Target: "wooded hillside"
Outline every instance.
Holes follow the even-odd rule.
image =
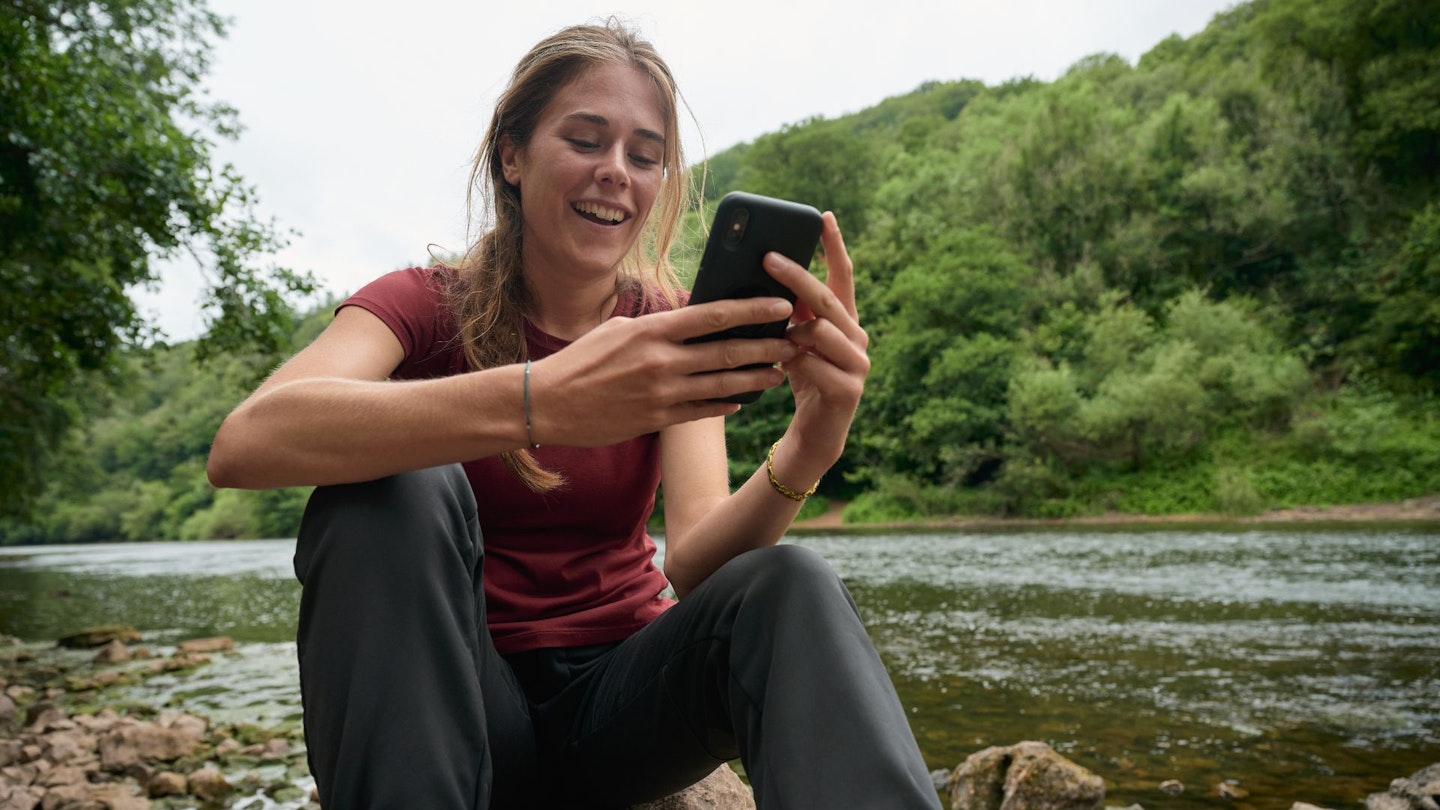
[[[1135,65],[1103,53],[1083,60],[1055,82],[933,82],[845,118],[804,121],[719,154],[708,163],[707,200],[734,188],[795,199],[837,211],[857,264],[861,314],[871,334],[874,369],[846,455],[820,491],[851,500],[846,519],[858,521],[963,513],[1065,517],[1106,511],[1251,513],[1271,507],[1393,499],[1440,491],[1440,8],[1422,0],[1260,0],[1219,15],[1200,35],[1161,41]],[[306,493],[215,493],[203,482],[203,458],[215,426],[263,368],[234,356],[196,367],[191,345],[131,358],[120,393],[73,392],[85,414],[30,518],[0,523],[2,542],[290,535]],[[774,391],[730,420],[732,465],[747,476],[785,425],[789,395]],[[328,317],[323,311],[297,323],[294,346],[304,345]]]

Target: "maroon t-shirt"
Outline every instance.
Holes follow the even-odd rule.
[[[660,477],[658,435],[653,433],[610,446],[590,449],[548,446],[531,451],[542,466],[566,477],[562,489],[536,494],[505,468],[498,456],[466,462],[464,467],[477,499],[485,552],[484,581],[489,627],[499,652],[509,654],[540,648],[595,644],[623,639],[650,622],[674,602],[659,595],[669,583],[653,561],[656,547],[644,528],[652,510]],[[358,306],[377,316],[392,330],[404,348],[405,358],[390,377],[397,380],[435,378],[468,371],[453,317],[445,304],[444,291],[454,272],[438,268],[394,270],[362,288],[339,306]],[[538,361],[569,344],[527,324],[526,337],[530,357]],[[621,295],[613,316],[644,314],[639,295]]]

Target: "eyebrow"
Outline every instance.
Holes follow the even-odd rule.
[[[582,120],[599,126],[607,127],[611,124],[608,118],[595,113],[575,112],[565,116],[565,120]],[[663,146],[667,143],[664,136],[652,130],[638,127],[634,132],[639,136],[654,141]]]

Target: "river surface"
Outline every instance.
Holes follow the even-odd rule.
[[[825,555],[849,585],[889,668],[930,768],[950,768],[986,746],[1039,739],[1107,779],[1107,805],[1155,808],[1229,807],[1286,810],[1297,800],[1332,808],[1354,808],[1367,794],[1440,759],[1440,526],[1241,528],[805,534],[787,539]],[[244,720],[271,725],[299,718],[293,638],[300,591],[291,574],[292,540],[218,543],[168,543],[0,549],[0,633],[43,642],[94,624],[118,622],[137,626],[155,646],[197,636],[228,635],[240,643],[238,651],[189,676],[152,678],[126,698],[192,709],[222,722]],[[1238,802],[1223,801],[1215,791],[1226,780],[1250,794]],[[1178,798],[1157,790],[1169,778],[1187,786]]]

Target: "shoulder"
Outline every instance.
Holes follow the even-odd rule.
[[[367,300],[380,301],[423,301],[443,304],[449,289],[456,277],[454,269],[443,267],[411,267],[386,273],[363,287],[343,302],[341,306]]]
[[[413,267],[387,273],[367,284],[342,302],[337,309],[352,306],[369,311],[387,325],[400,341],[408,362],[428,362],[435,359],[452,341],[454,334],[454,320],[449,307],[449,290],[455,279],[455,270],[442,267]],[[434,372],[427,365],[426,374]]]

